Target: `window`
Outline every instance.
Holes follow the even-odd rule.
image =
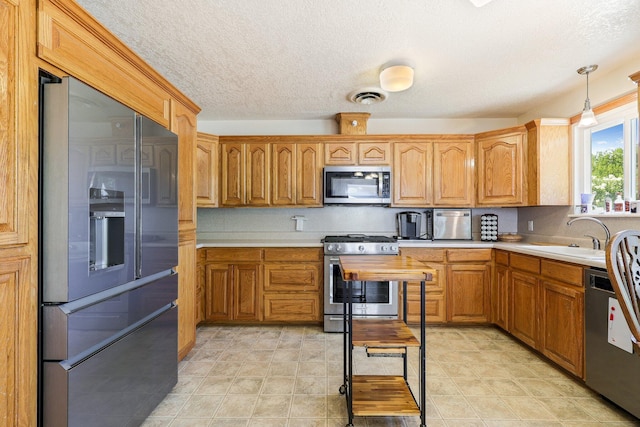
[[[638,159],[638,112],[637,103],[633,102],[598,115],[597,119],[599,124],[591,128],[585,128],[574,127],[574,151],[576,158],[575,169],[574,194],[576,194],[576,204],[580,204],[580,193],[587,193],[595,194],[593,205],[596,207],[595,212],[601,212],[604,208],[605,200],[608,196],[613,201],[618,193],[624,198],[635,199],[640,199],[639,188],[640,173]]]

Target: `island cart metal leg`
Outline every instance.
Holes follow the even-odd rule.
[[[426,336],[425,329],[426,331],[425,306],[426,302],[425,291],[425,280],[422,280],[420,292],[421,298],[421,314],[420,331],[421,329],[420,344],[420,399],[421,427],[426,427],[426,352]],[[406,297],[405,299],[405,305],[406,303]]]
[[[353,366],[352,351],[353,347],[352,340],[352,306],[351,281],[344,281],[344,289],[343,296],[347,295],[343,300],[343,347],[343,360],[345,383],[340,387],[339,392],[346,395],[346,399],[348,419],[347,427],[353,427],[352,388],[352,370]]]

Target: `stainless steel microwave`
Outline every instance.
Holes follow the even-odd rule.
[[[328,166],[324,168],[323,178],[324,186],[324,194],[323,201],[325,205],[348,205],[352,204],[365,205],[389,205],[391,202],[391,168],[387,166]]]

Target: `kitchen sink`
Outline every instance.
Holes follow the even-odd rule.
[[[584,258],[594,260],[604,260],[605,254],[605,250],[597,250],[588,248],[580,247],[558,246],[535,246],[535,250],[537,251],[559,255],[571,256],[572,257]]]

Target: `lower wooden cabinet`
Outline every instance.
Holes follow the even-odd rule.
[[[401,255],[409,256],[425,263],[437,271],[437,280],[426,284],[425,293],[425,320],[429,323],[489,323],[491,318],[491,249],[401,248]],[[407,286],[407,322],[412,323],[420,323],[420,284],[416,282],[409,282]]]
[[[538,279],[534,276],[518,271],[511,271],[510,309],[509,318],[510,319],[509,328],[511,334],[533,348],[537,348],[538,336],[538,306],[537,308]]]
[[[490,300],[491,266],[487,264],[459,264],[459,265],[447,265],[447,320],[452,322],[461,323],[485,323],[489,322],[491,313]]]
[[[260,320],[259,299],[261,276],[261,264],[211,264],[206,266],[205,293],[206,297],[205,312],[205,320],[223,320],[256,321]]]
[[[263,286],[264,321],[309,322],[318,322],[322,320],[321,298],[323,287],[323,260],[322,250],[318,248],[265,248],[265,278]]]
[[[495,250],[494,253],[495,264],[494,277],[492,284],[491,296],[492,318],[492,322],[503,329],[509,331],[508,324],[509,318],[508,295],[508,291],[511,278],[509,267],[509,253],[505,251]]]
[[[539,351],[545,356],[574,375],[584,378],[584,304],[583,267],[579,265],[566,263],[539,257],[513,253],[509,253],[507,268],[504,262],[497,263],[493,289],[503,289],[505,280],[509,281],[505,298],[509,307],[506,329],[502,323],[495,322],[521,341],[531,347]]]
[[[200,258],[203,270],[204,308],[203,320],[209,322],[319,322],[323,319],[321,301],[323,277],[322,250],[318,248],[213,248],[200,250],[207,254]]]

